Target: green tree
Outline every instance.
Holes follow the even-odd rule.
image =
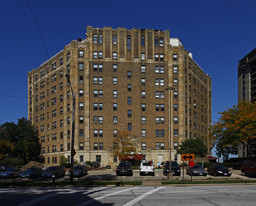
[[[247,157],[249,158],[251,155],[251,146],[256,137],[256,103],[249,102],[245,101],[241,101],[238,105],[235,105],[231,108],[226,109],[225,111],[220,113],[221,115],[218,122],[214,124],[211,130],[211,137],[213,145],[217,147],[218,155],[228,156],[228,154],[237,154],[237,149],[238,145],[242,144],[246,147],[247,151]]]
[[[187,139],[184,141],[182,143],[177,151],[180,154],[195,154],[196,157],[204,157],[206,156],[208,151],[207,146],[203,143],[202,139],[198,138],[194,138],[196,139]]]
[[[39,142],[38,133],[32,123],[25,118],[20,118],[22,119],[18,119],[18,123],[16,124],[7,122],[0,126],[5,131],[1,133],[0,134],[0,139],[9,141],[10,142],[14,145],[14,148],[10,155],[20,157],[23,159],[24,163],[26,163],[32,160],[36,161],[40,161],[41,159],[40,153],[41,151],[41,146]]]

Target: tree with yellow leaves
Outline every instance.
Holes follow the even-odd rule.
[[[217,122],[212,126],[210,134],[212,139],[213,145],[215,145],[218,153],[223,155],[223,153],[237,153],[237,147],[241,144],[245,146],[247,151],[247,157],[249,158],[251,155],[251,144],[255,141],[256,137],[256,103],[244,101],[240,101],[238,105],[233,106],[232,108],[229,108],[223,112],[220,113],[221,115],[218,122]]]
[[[119,157],[120,158],[122,158],[128,155],[135,154],[136,154],[136,140],[137,138],[132,136],[128,131],[118,131],[117,139],[114,141],[113,148],[113,155],[115,155]]]

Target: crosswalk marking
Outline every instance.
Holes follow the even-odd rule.
[[[161,189],[166,188],[164,187],[160,187],[158,188],[157,188],[153,190],[148,191],[148,192],[143,194],[135,199],[125,204],[124,206],[131,206],[143,199],[149,195]]]
[[[40,197],[27,202],[23,203],[17,206],[30,206],[40,202],[47,199],[52,197],[58,195],[57,193],[51,193]]]

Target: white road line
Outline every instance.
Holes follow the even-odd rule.
[[[132,187],[134,188],[129,188],[124,190],[118,191],[104,195],[105,196],[98,197],[85,202],[78,205],[76,206],[80,206],[87,205],[97,200],[100,200],[106,197],[115,195],[119,193],[125,192],[130,190],[134,190],[138,188],[139,187]]]
[[[50,198],[58,194],[54,193],[55,194],[50,193],[51,194],[48,194],[38,198],[32,200],[18,205],[19,206],[30,206],[36,204],[37,204],[37,203]]]
[[[153,190],[147,191],[149,192],[145,193],[142,195],[131,201],[124,205],[122,206],[131,206],[143,199],[149,195],[161,189],[166,188],[164,187],[161,187],[157,188]]]

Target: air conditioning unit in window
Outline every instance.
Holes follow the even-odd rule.
[[[117,121],[112,122],[115,124],[117,124]]]

